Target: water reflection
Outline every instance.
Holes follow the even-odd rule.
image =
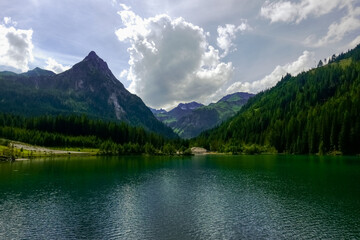
[[[182,158],[154,157],[84,158],[44,159],[5,164],[0,164],[0,238],[30,239],[34,238],[87,239],[117,238],[125,239],[205,239],[328,238],[360,238],[360,191],[356,183],[360,182],[360,162],[358,158],[346,157],[287,156],[280,155],[272,156],[259,156],[199,156]]]

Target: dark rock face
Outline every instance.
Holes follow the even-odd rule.
[[[181,103],[175,108],[168,112],[169,115],[174,118],[179,119],[184,116],[191,113],[194,110],[200,107],[204,106],[205,105],[195,102],[192,102],[188,103]]]
[[[149,108],[153,114],[163,114],[168,112],[164,109],[156,109],[149,107]]]
[[[190,138],[198,136],[201,132],[214,127],[236,114],[241,108],[254,94],[238,92],[225,96],[216,103],[212,103],[207,106],[194,102],[188,103],[181,103],[175,108],[168,112],[162,113],[155,113],[155,116],[160,120],[169,126],[180,136],[184,138]]]
[[[171,137],[177,136],[167,127],[156,119],[150,110],[139,97],[127,91],[123,85],[113,74],[106,63],[93,51],[80,62],[76,64],[70,69],[57,75],[51,72],[37,68],[24,74],[17,74],[9,76],[9,74],[0,74],[0,82],[4,87],[0,91],[7,98],[3,97],[4,101],[0,103],[0,110],[6,112],[10,112],[29,115],[54,114],[85,114],[96,118],[120,120],[136,126],[141,126],[149,130]],[[7,106],[14,106],[12,109]]]
[[[177,108],[180,108],[182,110],[194,110],[200,107],[205,106],[203,104],[199,103],[192,101],[194,102],[186,103],[180,103]]]
[[[36,67],[36,68],[25,73],[20,74],[28,77],[33,77],[48,76],[52,76],[57,75],[54,72],[46,70]]]

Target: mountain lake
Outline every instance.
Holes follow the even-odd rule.
[[[139,156],[117,157],[95,157],[40,159],[0,164],[0,239],[360,239],[360,157],[273,155],[234,156],[226,155],[202,155],[189,157],[149,157]]]

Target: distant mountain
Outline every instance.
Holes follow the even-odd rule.
[[[255,144],[274,147],[279,152],[303,154],[326,153],[360,154],[360,45],[358,45],[354,50],[333,57],[327,65],[316,68],[293,77],[288,74],[272,88],[256,95],[241,109],[237,115],[225,122],[217,128],[202,133],[197,139],[193,140],[193,144],[215,151],[242,151],[244,145]]]
[[[167,113],[171,116],[177,119],[179,119],[184,116],[189,114],[193,111],[200,107],[204,106],[205,105],[195,102],[192,102],[188,103],[181,103],[176,107]]]
[[[170,137],[176,137],[172,130],[157,120],[151,112],[139,97],[127,91],[121,82],[117,80],[108,67],[108,65],[92,51],[84,60],[76,64],[70,69],[60,74],[38,68],[22,74],[18,74],[6,72],[0,72],[0,111],[10,113],[32,116],[48,114],[52,115],[85,114],[93,118],[99,118],[107,120],[117,120],[124,121],[135,126],[141,126],[148,130]]]
[[[244,92],[235,92],[237,93],[230,94],[225,96],[218,101],[219,102],[236,102],[240,104],[245,104],[248,100],[250,98],[254,96],[255,95],[250,93]]]
[[[36,68],[25,73],[19,74],[27,77],[32,77],[49,76],[55,76],[56,74],[54,72],[46,70],[36,67]]]
[[[180,103],[177,107],[170,111],[171,112],[179,112],[183,111],[184,112],[194,110],[200,107],[205,106],[203,104],[195,102],[194,100],[193,102],[187,103]]]
[[[159,110],[152,108],[149,107],[149,108],[153,114],[158,114],[165,113],[168,112],[164,109],[159,109]]]
[[[212,103],[206,107],[202,104],[194,102],[184,104],[182,103],[175,108],[168,112],[155,113],[155,116],[160,120],[169,126],[180,136],[184,138],[191,138],[196,136],[203,131],[214,127],[237,113],[253,94],[239,92],[225,96],[216,103]]]
[[[162,109],[158,110],[150,108],[153,113],[157,119],[161,121],[167,125],[171,127],[177,121],[182,117],[189,114],[194,110],[200,107],[204,106],[205,105],[195,102],[191,102],[189,103],[181,103],[176,107],[168,112],[166,110]]]

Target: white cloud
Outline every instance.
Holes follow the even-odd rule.
[[[47,66],[46,64],[45,69],[55,72],[57,74],[65,71],[71,68],[71,66],[65,66],[59,63],[55,60],[52,58],[48,58],[46,62]]]
[[[126,69],[122,71],[119,76],[121,78],[127,77],[128,75],[128,69],[127,71]]]
[[[327,34],[322,38],[314,45],[319,46],[323,46],[329,43],[338,42],[342,40],[346,34],[350,33],[351,32],[360,28],[360,18],[359,20],[360,12],[360,7],[353,9],[349,6],[349,14],[343,17],[339,22],[335,22],[333,23],[329,26]]]
[[[12,18],[10,17],[4,17],[3,20],[5,25],[11,25],[16,26],[17,24],[17,22],[12,20]]]
[[[351,49],[355,48],[356,46],[360,44],[360,35],[354,39],[349,45],[348,43],[348,48]]]
[[[32,38],[33,30],[31,29],[26,30],[22,29],[17,29],[13,26],[5,26],[13,23],[11,18],[4,18],[4,24],[0,24],[0,65],[9,66],[20,70],[24,72],[29,69],[28,64],[33,61],[34,57],[32,52],[33,48]]]
[[[300,2],[282,1],[270,2],[272,1],[267,0],[263,5],[260,12],[261,16],[271,20],[271,22],[294,22],[299,23],[303,20],[307,19],[309,16],[313,16],[318,17],[329,13],[335,9],[339,9],[346,6],[351,2],[348,0],[301,0]]]
[[[131,41],[131,40],[138,41],[138,37],[144,36],[148,34],[149,29],[146,29],[146,24],[144,20],[139,16],[138,16],[133,12],[131,11],[129,7],[124,4],[120,6],[124,9],[121,11],[117,11],[120,16],[125,27],[126,28],[121,28],[116,31],[116,35],[120,41],[124,41],[127,39]]]
[[[226,91],[227,95],[232,93],[241,91],[242,92],[247,92],[256,93],[260,91],[265,90],[274,86],[277,82],[281,80],[282,77],[289,73],[293,76],[295,76],[304,71],[308,70],[314,66],[315,61],[314,52],[304,51],[302,55],[295,61],[282,66],[277,66],[274,71],[260,80],[252,82],[236,82],[229,87]]]
[[[119,5],[125,10],[129,10],[132,9],[128,6],[124,4],[120,3]]]
[[[314,34],[309,36],[304,40],[305,44],[316,47],[324,46],[330,43],[340,42],[346,34],[350,33],[360,28],[360,7],[355,7],[353,0],[302,0],[299,2],[281,1],[271,2],[267,0],[262,7],[260,13],[264,17],[271,20],[271,22],[294,22],[299,23],[311,16],[318,17],[329,13],[335,10],[346,9],[347,13],[338,21],[333,22],[328,28],[328,31],[326,35],[318,40]]]
[[[193,100],[204,102],[209,101],[208,97],[215,92],[232,77],[233,69],[231,62],[225,63],[220,61],[219,51],[208,44],[205,31],[201,28],[188,22],[181,18],[173,19],[166,15],[159,15],[150,18],[144,19],[128,9],[124,7],[119,13],[123,23],[124,27],[117,30],[116,34],[119,40],[123,42],[129,42],[131,46],[127,49],[130,55],[128,77],[131,82],[129,90],[137,94],[149,105],[156,108],[163,107],[169,107],[181,102]]]
[[[245,19],[240,25],[236,27],[235,25],[231,24],[226,24],[225,27],[219,26],[218,25],[217,32],[218,32],[217,43],[218,47],[225,51],[224,52],[221,57],[225,57],[231,50],[231,48],[235,47],[235,45],[231,42],[236,38],[236,34],[237,32],[241,32],[252,29],[251,28]],[[232,50],[233,51],[236,51],[236,48]]]
[[[272,2],[266,1],[264,5],[262,7],[260,12],[262,16],[271,20],[271,22],[276,22],[280,21],[289,22],[294,21],[295,17],[297,14],[297,10],[293,5],[291,2]]]

